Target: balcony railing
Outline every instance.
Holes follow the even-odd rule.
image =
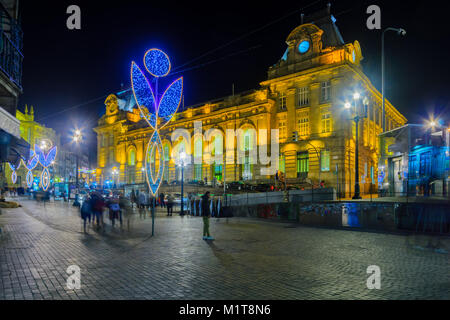
[[[22,44],[23,34],[20,26],[16,20],[12,18],[3,6],[0,6],[0,68],[9,78],[13,82],[22,90],[22,61],[23,63]]]

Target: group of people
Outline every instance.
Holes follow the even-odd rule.
[[[5,187],[6,188],[0,188],[0,195],[4,197],[16,197],[24,193],[23,188]]]
[[[158,197],[153,197],[144,191],[140,191],[137,196],[133,189],[130,195],[130,197],[133,207],[135,203],[138,209],[148,208],[152,205],[153,201],[155,207],[167,208],[167,216],[173,216],[173,209],[175,202],[175,197],[171,194],[165,195],[164,193],[160,193]]]
[[[81,216],[83,223],[84,232],[86,233],[88,224],[96,225],[97,229],[104,227],[103,213],[107,212],[113,228],[118,220],[122,229],[124,220],[126,220],[128,231],[130,228],[130,219],[133,212],[133,207],[131,201],[122,194],[120,194],[118,198],[110,198],[106,199],[98,192],[94,191],[87,195],[81,206]]]
[[[120,193],[118,197],[110,197],[106,199],[99,192],[95,191],[87,195],[80,208],[84,231],[86,234],[88,225],[96,225],[97,229],[104,227],[103,214],[107,212],[113,228],[118,220],[121,229],[126,219],[127,229],[130,230],[130,220],[134,210],[133,202],[137,204],[140,215],[151,206],[153,201],[162,207],[167,207],[168,212],[167,215],[172,217],[173,211],[174,198],[171,194],[167,195],[167,202],[163,193],[160,194],[158,198],[150,197],[144,192],[140,192],[136,198],[133,191],[129,199]],[[209,220],[211,215],[209,201],[210,193],[208,190],[202,197],[203,240],[214,240],[209,231]]]

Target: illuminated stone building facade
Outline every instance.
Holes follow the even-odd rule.
[[[76,151],[72,143],[61,145],[61,137],[55,130],[35,121],[35,111],[33,106],[29,107],[25,105],[24,111],[16,110],[16,117],[20,122],[20,135],[33,149],[35,145],[42,145],[44,142],[47,150],[53,146],[57,146],[58,150],[56,159],[54,163],[49,169],[54,182],[68,182],[74,183],[76,179],[76,160],[77,154],[79,159],[79,167],[85,171],[90,168],[88,158],[88,156]],[[9,187],[27,187],[26,178],[27,170],[23,164],[17,171],[17,177],[16,185],[12,183],[11,175],[12,171],[8,165],[5,166],[6,170],[6,182]],[[33,177],[40,177],[42,166],[38,165],[33,171]],[[89,180],[89,175],[81,172],[79,176],[81,180]]]
[[[270,129],[279,129],[279,170],[285,173],[289,183],[312,182],[316,184],[323,179],[327,185],[337,188],[341,194],[353,192],[355,176],[355,127],[350,111],[344,107],[348,101],[365,115],[359,126],[359,173],[362,193],[368,192],[371,185],[377,182],[377,167],[380,154],[378,136],[382,130],[381,94],[372,84],[361,68],[363,56],[358,42],[344,43],[333,16],[326,10],[314,15],[290,33],[286,40],[287,50],[281,59],[268,70],[268,79],[260,83],[260,88],[253,91],[231,96],[202,104],[183,108],[161,132],[164,149],[164,159],[168,168],[164,174],[164,180],[170,181],[179,179],[179,170],[175,159],[182,149],[193,157],[201,156],[205,159],[226,147],[226,129],[243,130],[241,141],[234,141],[234,145],[246,153],[242,164],[189,164],[185,171],[185,180],[223,180],[224,176],[227,182],[242,180],[261,181],[274,181],[274,176],[261,175],[260,164],[252,164],[249,158],[253,147],[262,143],[251,134],[252,130],[267,129],[270,142]],[[99,121],[96,130],[98,137],[98,182],[113,181],[117,184],[143,183],[146,175],[142,170],[147,144],[152,132],[141,116],[130,92],[109,95],[106,101],[106,113]],[[386,100],[386,122],[388,130],[404,125],[407,120]],[[223,141],[216,138],[208,142],[193,134],[195,121],[201,121],[203,132],[214,127],[223,134]],[[171,133],[178,128],[184,128],[191,133],[191,144],[186,147],[186,141],[171,141]],[[360,92],[360,100],[353,100],[353,92]]]
[[[39,145],[44,142],[50,147],[54,145],[59,146],[60,142],[60,138],[54,130],[43,125],[35,121],[35,111],[32,105],[29,109],[26,104],[23,113],[18,108],[16,111],[16,117],[20,122],[20,136],[33,148],[35,144]],[[27,170],[22,163],[21,167],[17,170],[17,179],[16,184],[13,184],[11,180],[11,170],[9,166],[6,166],[6,177],[8,186],[13,187],[26,187],[26,178]],[[40,166],[37,166],[33,172],[33,176],[38,177],[40,176]]]

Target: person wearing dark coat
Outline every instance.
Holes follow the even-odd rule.
[[[202,204],[201,204],[203,224],[204,224],[203,233],[203,240],[214,240],[214,238],[210,236],[209,227],[209,221],[211,213],[210,210],[209,196],[210,192],[208,190],[202,197]]]

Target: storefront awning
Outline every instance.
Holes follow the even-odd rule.
[[[21,159],[28,162],[30,146],[24,139],[16,137],[8,133],[2,129],[0,129],[0,162],[8,162],[14,165],[14,166],[18,166]]]
[[[25,140],[20,137],[20,121],[0,106],[0,162],[9,162],[13,165],[17,166],[21,159],[28,162],[30,146]]]

